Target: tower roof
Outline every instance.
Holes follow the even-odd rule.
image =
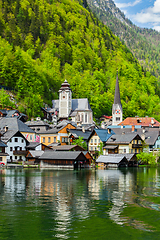
[[[68,83],[66,79],[65,80],[61,85],[61,87],[59,91],[66,90],[72,90],[70,88],[70,84]]]
[[[120,104],[121,105],[120,93],[119,86],[118,75],[118,71],[117,73],[116,84],[115,93],[114,100],[114,104]]]

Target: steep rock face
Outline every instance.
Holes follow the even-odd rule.
[[[159,77],[160,73],[160,66],[159,62],[160,54],[160,47],[159,43],[160,39],[160,33],[152,29],[140,28],[133,24],[130,20],[125,17],[124,13],[120,11],[120,9],[116,7],[114,1],[110,0],[88,0],[88,4],[92,11],[95,12],[99,19],[111,29],[113,33],[121,39],[128,47],[139,61],[143,67],[157,77]]]

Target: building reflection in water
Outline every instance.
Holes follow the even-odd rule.
[[[122,216],[123,210],[129,202],[133,202],[133,190],[138,189],[138,176],[131,171],[111,170],[83,171],[66,171],[44,170],[35,170],[31,171],[21,170],[3,169],[0,173],[0,188],[1,194],[6,201],[20,201],[24,200],[33,206],[43,206],[44,211],[49,214],[49,216],[54,222],[53,226],[55,233],[55,237],[61,239],[65,239],[69,238],[69,230],[75,220],[82,221],[90,217],[92,210],[95,210],[99,206],[96,204],[102,202],[108,206],[106,213],[106,216],[116,223],[121,225],[124,224],[125,220]],[[157,179],[155,185],[155,190],[158,196],[160,185],[159,172],[155,171],[155,178]]]

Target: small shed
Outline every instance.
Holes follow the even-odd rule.
[[[111,154],[109,155],[100,155],[96,161],[96,163],[97,163],[99,167],[110,168],[126,167],[128,166],[128,162],[127,158],[123,155],[117,155],[119,154],[115,155]]]
[[[43,168],[51,167],[54,168],[65,168],[74,169],[83,168],[87,165],[88,161],[88,160],[85,156],[81,151],[45,151],[39,158],[40,162],[40,166]]]

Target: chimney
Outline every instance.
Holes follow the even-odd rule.
[[[108,134],[111,134],[111,130],[112,129],[108,128]]]
[[[5,126],[4,129],[6,133],[8,130],[8,126]]]
[[[135,126],[133,124],[132,126],[132,132],[136,131],[135,130]]]

